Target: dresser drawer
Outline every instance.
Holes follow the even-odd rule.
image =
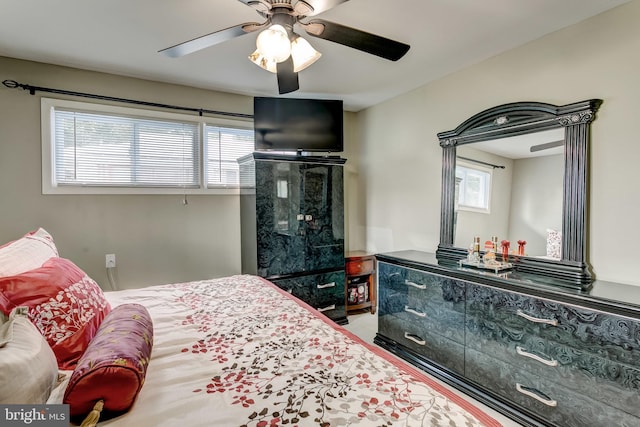
[[[300,276],[286,279],[272,280],[273,283],[320,311],[331,318],[341,317],[345,315],[345,275],[343,271],[313,275]]]
[[[374,257],[367,258],[359,258],[346,261],[346,271],[347,275],[355,276],[358,275],[371,273],[375,270]]]
[[[378,330],[380,334],[425,357],[440,365],[462,374],[464,371],[464,346],[457,342],[453,341],[422,327],[419,323],[409,322],[396,316],[379,314],[378,323]]]
[[[480,352],[467,348],[466,353],[466,377],[484,387],[524,408],[541,416],[558,427],[593,427],[614,426],[635,427],[640,425],[640,418],[596,400],[602,392],[596,388],[586,388],[579,392],[569,389],[562,384],[539,377],[535,374],[520,370],[518,367],[497,359],[493,355]]]
[[[530,373],[536,377],[552,381],[582,394],[587,390],[598,390],[594,398],[607,404],[640,417],[640,405],[637,404],[640,391],[640,369],[599,357],[591,353],[580,350],[511,328],[496,324],[483,318],[469,317],[466,321],[466,344],[468,349],[472,349]],[[471,365],[465,369],[474,369]]]
[[[391,315],[397,317],[400,322],[443,337],[464,344],[464,283],[455,280],[383,263],[379,263],[379,316]]]
[[[405,295],[416,305],[423,301],[429,301],[435,304],[444,304],[451,309],[463,313],[465,312],[465,283],[457,280],[445,277],[384,263],[379,263],[378,268],[378,276],[379,288],[386,288]]]
[[[468,315],[486,319],[509,328],[541,337],[572,348],[595,354],[600,357],[633,366],[640,366],[640,321],[552,301],[535,298],[527,295],[471,284],[467,286],[467,311]]]
[[[436,334],[448,339],[452,340],[462,345],[465,343],[464,314],[454,310],[449,309],[440,305],[423,301],[419,303],[404,300],[404,305],[402,297],[392,300],[384,298],[380,300],[379,307],[379,318],[385,316],[391,316],[397,319],[397,321],[416,330],[426,331],[427,333]]]

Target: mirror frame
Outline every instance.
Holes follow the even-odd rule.
[[[560,260],[522,256],[514,256],[510,258],[515,271],[551,277],[560,286],[583,290],[590,288],[594,278],[587,260],[587,211],[588,149],[590,126],[602,101],[597,98],[561,106],[537,102],[519,102],[500,105],[483,111],[469,118],[453,130],[437,133],[442,150],[442,180],[440,241],[436,254],[437,260],[445,262],[457,262],[467,256],[467,249],[454,247],[454,226],[456,147],[466,144],[557,128],[565,128],[563,201],[562,216],[562,245]]]

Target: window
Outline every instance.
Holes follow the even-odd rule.
[[[239,187],[237,159],[252,152],[254,148],[253,132],[249,121],[207,118],[145,110],[43,98],[42,103],[43,165],[43,193],[48,194],[119,194],[226,193]]]
[[[456,166],[456,178],[462,179],[459,184],[458,203],[458,209],[489,213],[490,209],[491,180],[492,176],[492,169],[482,167],[468,164],[459,161]]]
[[[205,131],[206,137],[205,139],[208,153],[207,160],[207,183],[209,187],[222,186],[226,186],[239,187],[239,170],[237,159],[252,152],[254,148],[254,135],[253,130],[205,125]]]

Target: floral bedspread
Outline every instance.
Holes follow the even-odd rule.
[[[261,278],[245,275],[226,278],[106,293],[112,306],[134,301],[146,306],[153,318],[155,341],[144,387],[130,413],[99,424],[106,426],[248,426],[255,427],[278,426],[501,426],[497,422],[474,406],[413,368],[396,360],[377,347],[365,343],[321,314]]]

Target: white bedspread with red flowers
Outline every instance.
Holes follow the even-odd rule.
[[[270,426],[501,426],[497,422],[474,406],[412,367],[398,361],[373,345],[367,344],[308,306],[261,278],[246,275],[106,293],[111,306],[132,302],[140,303],[148,309],[154,322],[154,345],[145,383],[134,406],[127,414],[102,422],[98,426],[156,427],[239,426],[265,427]]]

